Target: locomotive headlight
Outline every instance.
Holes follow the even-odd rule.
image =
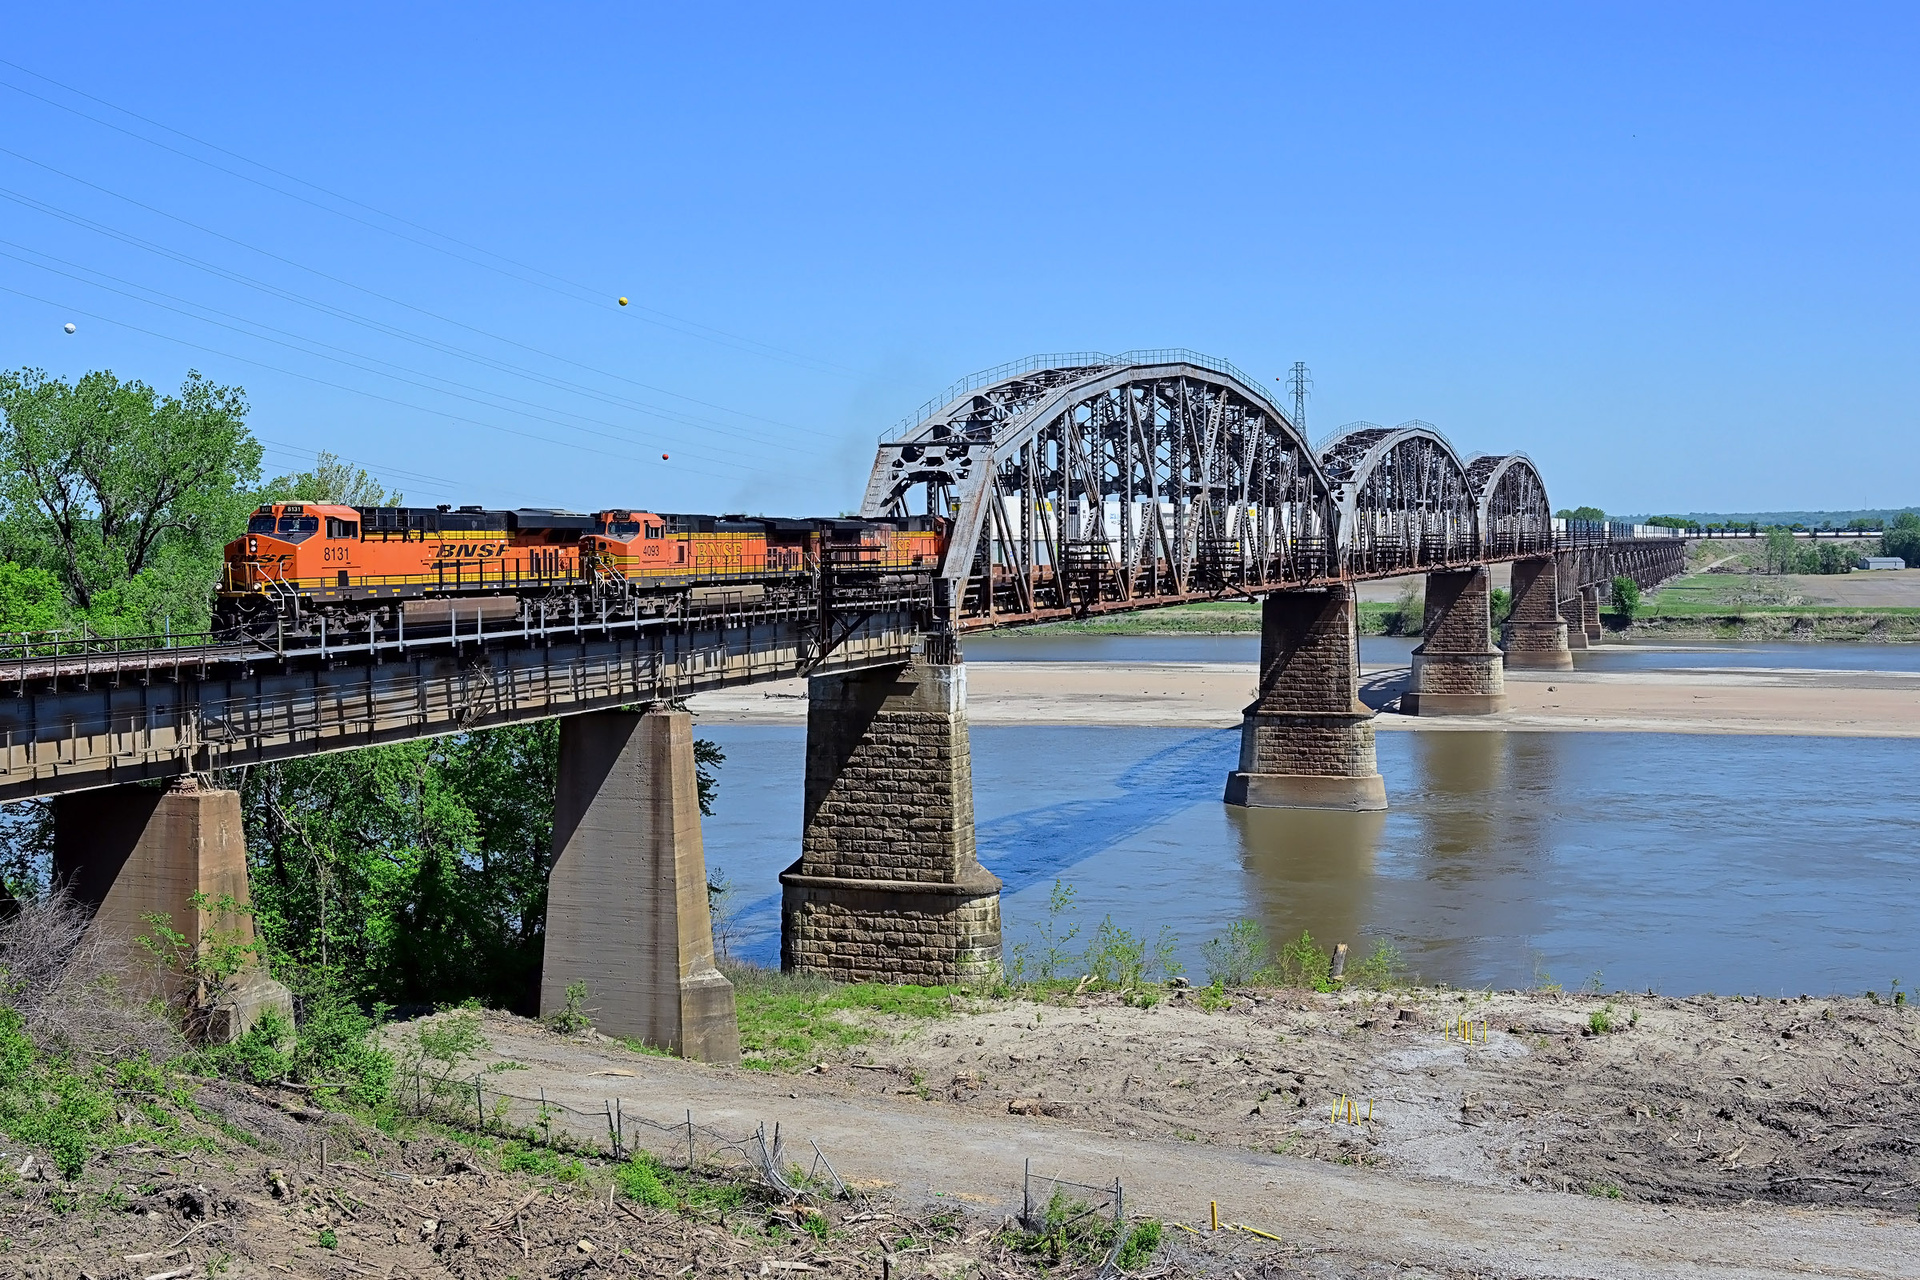
[[[257,538],[248,538],[248,553],[251,555],[258,555],[258,543]]]

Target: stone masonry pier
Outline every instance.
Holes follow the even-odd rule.
[[[1512,608],[1503,628],[1506,664],[1516,668],[1571,670],[1573,665],[1569,642],[1569,625],[1559,609],[1558,556],[1516,560],[1512,567]]]
[[[811,679],[805,775],[805,810],[801,858],[783,874],[782,967],[843,980],[941,984],[989,978],[1001,963],[999,881],[976,861],[964,665],[918,662]]]
[[[1359,701],[1358,646],[1353,589],[1340,585],[1326,589],[1273,593],[1263,599],[1259,695],[1244,711],[1239,768],[1228,776],[1225,801],[1240,806],[1378,811],[1387,806],[1384,782],[1377,769],[1371,711]]]
[[[1487,715],[1507,709],[1502,652],[1491,644],[1489,573],[1484,566],[1469,569],[1431,572],[1426,577],[1426,612],[1423,643],[1413,651],[1410,685],[1401,702],[1403,712],[1416,715]]]

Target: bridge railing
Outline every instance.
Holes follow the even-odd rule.
[[[169,649],[204,647],[215,640],[211,632],[191,632],[102,636],[84,627],[37,631],[0,632],[0,663],[11,663],[23,658],[54,658],[108,655]]]

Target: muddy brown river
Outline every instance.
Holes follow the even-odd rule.
[[[1422,980],[1474,987],[1524,987],[1547,982],[1665,993],[1852,994],[1920,981],[1920,933],[1914,929],[1920,877],[1920,740],[1577,733],[1380,733],[1377,748],[1392,808],[1377,814],[1234,810],[1221,803],[1222,784],[1237,755],[1237,731],[1139,727],[974,726],[972,743],[981,860],[1003,879],[1007,946],[1035,939],[1056,881],[1074,887],[1074,907],[1052,926],[1080,931],[1070,949],[1084,945],[1104,918],[1151,939],[1164,930],[1191,977],[1205,978],[1202,944],[1247,917],[1277,941],[1307,930],[1324,943],[1391,941]],[[800,726],[715,724],[701,729],[726,751],[717,813],[704,827],[709,866],[732,881],[732,946],[743,958],[778,963],[778,874],[798,853],[804,732]],[[1873,656],[1844,645],[1583,654],[1581,664],[1746,665],[1853,665]],[[1017,641],[1015,657],[1031,662],[1035,643],[1064,658],[1193,661],[1196,641],[1231,661],[1251,660],[1208,637],[1083,638],[1085,642]],[[1919,648],[1878,656],[1894,670],[1920,659]],[[1389,642],[1370,642],[1366,662],[1390,661]],[[1125,641],[1125,655],[1092,652]]]

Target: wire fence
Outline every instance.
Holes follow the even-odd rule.
[[[770,1134],[764,1122],[751,1132],[738,1137],[695,1121],[690,1109],[682,1122],[661,1122],[628,1110],[624,1098],[606,1098],[601,1108],[582,1107],[548,1096],[543,1087],[536,1095],[520,1094],[489,1085],[483,1072],[466,1079],[413,1070],[411,1108],[418,1115],[440,1119],[551,1148],[555,1146],[555,1121],[573,1133],[584,1128],[597,1133],[604,1124],[605,1141],[590,1144],[620,1162],[644,1150],[663,1166],[681,1168],[691,1175],[752,1178],[780,1201],[855,1198],[819,1144],[811,1138],[799,1162],[790,1157],[778,1120]],[[564,1116],[586,1123],[564,1124]],[[406,1101],[404,1082],[399,1095]]]

